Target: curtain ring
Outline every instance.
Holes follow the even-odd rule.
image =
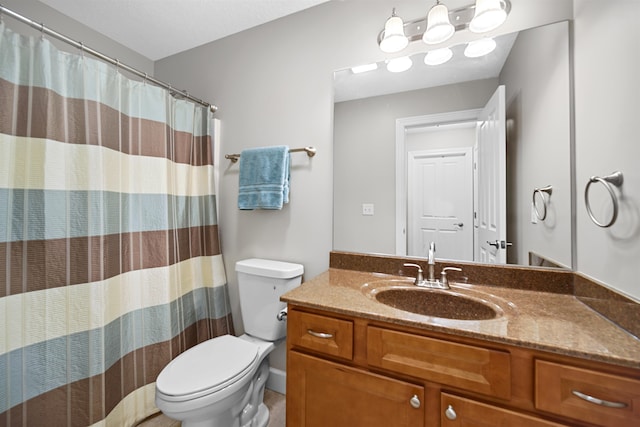
[[[598,226],[604,228],[610,227],[617,219],[619,207],[618,199],[612,187],[612,184],[619,188],[623,182],[623,174],[619,171],[617,171],[605,177],[591,176],[585,188],[584,196],[587,212],[591,220]],[[595,217],[590,206],[589,195],[589,188],[594,182],[598,182],[604,185],[611,198],[613,206],[613,213],[610,221],[606,223],[598,221]]]
[[[548,184],[548,186],[540,188],[535,188],[533,192],[532,201],[533,206],[535,215],[540,221],[544,221],[546,219],[548,210],[548,200],[551,196],[552,192],[552,186]],[[542,215],[538,209],[538,206],[536,202],[536,194],[540,194],[542,200],[543,208],[543,212]],[[548,199],[545,199],[544,193],[548,193]]]
[[[45,28],[44,23],[42,23],[40,24],[41,30],[41,40],[44,40],[45,36]]]

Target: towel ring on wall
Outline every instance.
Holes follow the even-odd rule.
[[[548,205],[552,192],[552,187],[553,186],[549,185],[541,188],[535,188],[533,192],[532,201],[535,215],[540,221],[544,221],[546,218],[548,210]],[[536,202],[536,194],[539,194],[541,199],[542,199],[543,213],[538,210],[538,206]],[[547,198],[544,197],[544,193],[547,193]]]
[[[619,188],[623,182],[623,174],[619,171],[617,171],[605,177],[591,176],[586,186],[584,195],[587,212],[591,220],[600,227],[605,228],[609,227],[616,221],[618,214],[618,198],[612,187],[612,184]],[[602,183],[609,193],[613,204],[613,213],[609,223],[600,223],[595,217],[592,211],[589,200],[589,187],[596,182]]]

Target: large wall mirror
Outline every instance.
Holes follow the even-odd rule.
[[[413,67],[405,72],[391,73],[382,62],[376,70],[355,75],[351,69],[336,71],[334,75],[334,249],[357,252],[423,256],[430,241],[436,241],[436,258],[540,266],[573,267],[571,124],[571,84],[568,22],[560,22],[497,37],[497,48],[485,57],[465,58],[463,45],[452,47],[453,57],[449,62],[436,66],[424,64],[424,53],[411,55]],[[502,91],[504,115],[504,157],[486,164],[482,142],[490,120],[483,116],[492,101]],[[482,230],[486,225],[493,226],[493,206],[502,206],[505,216],[501,219],[502,237],[485,237]],[[487,189],[487,184],[500,179],[506,180],[502,193]]]

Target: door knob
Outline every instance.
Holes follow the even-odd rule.
[[[413,395],[413,396],[410,400],[410,404],[413,408],[417,409],[420,408],[421,404],[421,402],[417,395]]]
[[[456,420],[457,416],[457,414],[452,406],[453,405],[449,405],[445,412],[445,416],[450,420]]]
[[[462,228],[464,224],[461,222],[457,223],[455,223],[452,225]]]
[[[501,249],[499,248],[505,249],[513,244],[512,242],[509,242],[497,240],[495,242],[487,241],[487,244],[496,248],[497,249]]]

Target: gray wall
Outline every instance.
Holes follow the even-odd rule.
[[[559,264],[572,267],[571,235],[572,219],[571,215],[570,108],[569,25],[566,21],[524,31],[519,34],[500,75],[500,84],[506,85],[506,96],[508,131],[507,135],[508,193],[508,238],[515,245],[508,253],[510,263],[528,264],[528,253],[532,251]],[[535,224],[531,223],[531,208],[533,189],[548,185],[553,186],[546,219]]]
[[[396,165],[396,119],[400,118],[482,108],[498,86],[497,79],[483,80],[336,103],[334,109],[334,222],[333,227],[334,249],[340,250],[394,254],[396,241],[395,231],[396,185],[395,181]],[[373,203],[375,207],[375,216],[361,216],[361,203]]]
[[[596,0],[575,0],[575,116],[577,203],[577,270],[598,280],[640,301],[640,135],[638,128],[640,113],[640,4],[637,0],[617,0],[604,3]],[[608,229],[598,228],[588,217],[584,202],[584,189],[590,176],[608,174],[617,170],[624,172],[624,182],[620,199],[620,211],[618,221]],[[591,203],[600,221],[607,221],[611,204],[602,188],[594,188]]]

